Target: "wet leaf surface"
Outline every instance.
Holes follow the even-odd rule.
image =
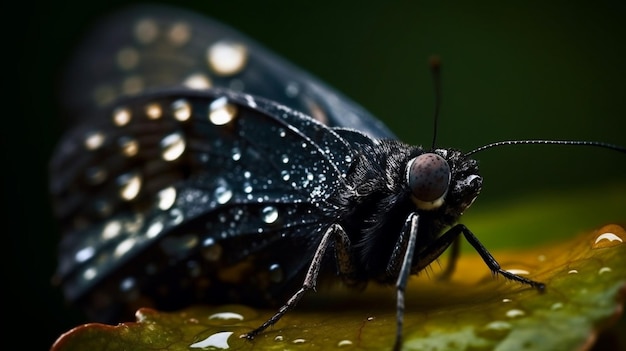
[[[619,225],[607,225],[584,234],[554,244],[529,249],[492,252],[504,268],[547,284],[547,291],[542,293],[491,275],[479,256],[471,253],[463,254],[450,282],[435,279],[440,270],[437,265],[410,280],[405,321],[405,350],[586,350],[592,347],[601,331],[608,328],[619,320],[626,295],[626,231]],[[257,326],[272,314],[273,310],[256,310],[237,305],[212,307],[196,306],[174,313],[164,313],[148,309],[138,310],[136,323],[125,323],[115,326],[89,324],[78,327],[61,336],[53,347],[53,351],[92,350],[188,350],[221,349],[228,345],[230,350],[324,350],[335,349],[378,350],[391,349],[395,331],[395,293],[393,289],[371,286],[364,294],[333,287],[329,292],[311,293],[292,311],[271,328],[252,341],[240,339],[239,335]]]

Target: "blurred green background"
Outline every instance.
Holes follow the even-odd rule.
[[[434,1],[265,1],[261,2],[200,0],[196,1],[160,1],[204,13],[229,24],[332,85],[379,117],[407,143],[430,145],[432,137],[433,89],[426,59],[436,53],[443,59],[443,105],[437,145],[468,150],[496,140],[537,138],[597,140],[626,145],[626,23],[626,3],[619,1],[438,2]],[[60,333],[76,325],[78,318],[64,307],[60,293],[49,285],[56,263],[56,246],[59,236],[50,209],[47,194],[47,160],[62,130],[53,95],[59,71],[76,42],[96,18],[132,1],[85,2],[72,0],[21,5],[14,14],[20,23],[6,32],[5,56],[10,57],[17,51],[17,65],[5,68],[18,77],[4,84],[11,89],[18,82],[18,96],[6,102],[16,110],[7,116],[2,139],[4,156],[5,238],[3,271],[5,304],[17,306],[19,314],[5,319],[28,323],[36,338],[27,342],[34,349],[47,349]],[[485,181],[483,193],[471,212],[481,213],[520,201],[541,202],[543,195],[578,189],[613,189],[611,196],[626,199],[626,155],[600,149],[529,146],[495,149],[477,155]],[[596,226],[608,220],[626,222],[626,215],[604,218],[608,204],[574,197],[566,200]],[[602,188],[609,183],[622,186]],[[550,211],[543,215],[550,220]]]

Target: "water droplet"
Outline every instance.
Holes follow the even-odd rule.
[[[235,147],[231,150],[232,158],[234,161],[238,161],[241,159],[242,155],[241,150],[237,147]]]
[[[289,157],[285,154],[284,153],[281,157],[281,159],[282,163],[287,164],[289,161]]]
[[[512,309],[506,312],[506,316],[510,318],[514,318],[521,317],[525,315],[525,312],[519,309]]]
[[[118,108],[113,111],[113,117],[112,115],[113,123],[117,126],[123,126],[127,125],[130,121],[132,116],[130,110],[127,108]]]
[[[352,157],[350,155],[346,155],[345,157],[345,161],[349,163],[352,162]]]
[[[244,193],[249,194],[253,191],[253,188],[251,184],[246,182],[245,184],[244,182],[243,189]]]
[[[76,262],[81,263],[86,261],[93,257],[95,253],[95,249],[91,246],[88,246],[83,248],[77,252],[76,253],[74,257]]]
[[[139,193],[141,189],[142,181],[140,175],[135,173],[127,173],[122,175],[117,178],[117,183],[120,187],[120,197],[124,200],[129,201],[135,199]]]
[[[289,172],[285,170],[281,171],[281,176],[284,181],[288,181],[290,178]]]
[[[177,193],[175,188],[172,186],[159,190],[157,203],[158,208],[164,211],[172,207],[175,202]]]
[[[265,223],[270,224],[274,223],[278,220],[279,216],[279,213],[277,208],[273,206],[267,206],[262,209],[262,218]]]
[[[512,301],[511,299],[505,298],[501,301],[504,303],[508,303]]]
[[[602,274],[611,272],[613,270],[609,267],[601,267],[598,272],[598,274]]]
[[[592,248],[596,249],[601,248],[606,248],[616,246],[622,244],[623,242],[622,238],[615,234],[610,232],[606,232],[598,236],[595,241]]]
[[[206,75],[202,73],[194,73],[184,78],[183,85],[189,88],[197,90],[202,90],[211,88],[212,84],[211,79]]]
[[[247,103],[249,107],[254,108],[252,109],[257,108],[257,104],[253,97],[250,95],[246,94],[245,97]]]
[[[286,85],[285,92],[286,96],[292,98],[296,97],[299,93],[300,89],[298,84],[295,82],[290,82]]]
[[[173,24],[168,31],[167,36],[170,42],[176,46],[180,46],[186,44],[189,40],[191,36],[191,29],[189,24],[183,22],[179,22]]]
[[[162,231],[164,227],[164,225],[162,221],[158,220],[157,221],[151,224],[146,231],[146,236],[149,238],[153,238],[159,235]]]
[[[173,226],[175,226],[183,222],[184,217],[183,213],[180,209],[176,208],[173,208],[169,213],[169,224]]]
[[[218,219],[220,223],[226,223],[226,222],[228,219],[227,215],[225,213],[221,213],[218,215]]]
[[[228,342],[228,338],[234,333],[232,332],[219,332],[214,334],[213,334],[206,338],[200,341],[193,343],[189,347],[194,348],[211,349],[209,348],[225,349],[229,348]]]
[[[577,274],[578,272],[579,271],[575,269],[571,269],[573,270],[568,271],[568,274]]]
[[[278,283],[282,281],[284,277],[283,271],[281,266],[279,264],[275,263],[270,265],[268,270],[269,272],[269,279],[274,283]]]
[[[179,158],[183,153],[185,151],[186,145],[185,139],[183,137],[179,132],[175,132],[166,136],[161,140],[160,144],[162,148],[162,156],[164,160],[169,161],[173,161]]]
[[[510,330],[512,326],[511,324],[505,321],[495,321],[488,323],[486,326],[487,329],[498,330]]]
[[[172,103],[173,115],[176,120],[183,122],[183,121],[187,121],[191,116],[191,106],[187,100],[183,99],[178,99],[180,100],[177,100]]]
[[[279,136],[281,137],[285,137],[286,135],[286,133],[284,129],[280,128],[279,131]]]
[[[220,313],[215,313],[209,316],[208,318],[212,320],[244,320],[244,318],[241,314],[233,312],[218,312]]]
[[[222,247],[212,238],[206,238],[202,244],[202,255],[207,261],[214,262],[218,261],[222,255]]]
[[[214,194],[218,203],[221,204],[225,204],[229,201],[230,201],[233,195],[233,194],[232,190],[228,187],[224,185],[220,185],[215,189]]]
[[[284,337],[282,335],[278,335],[274,338],[274,342],[275,341],[279,342],[284,340]]]
[[[251,172],[247,171],[245,171],[244,174],[244,178],[246,179],[250,179],[251,177]]]
[[[88,281],[94,279],[97,275],[98,272],[96,268],[92,267],[91,267],[83,271],[82,277],[83,279]]]
[[[497,320],[488,323],[482,328],[477,331],[477,335],[493,340],[498,340],[502,339],[508,335],[512,329],[512,325],[505,321],[501,321]]]
[[[115,237],[121,233],[122,229],[122,225],[120,221],[115,220],[107,223],[103,229],[103,230],[101,235],[103,240],[109,240]]]
[[[94,132],[90,132],[86,134],[84,141],[84,145],[86,149],[92,151],[97,149],[101,147],[104,143],[106,139],[105,135],[101,132],[95,131]]]
[[[138,141],[134,139],[129,137],[122,137],[118,139],[118,143],[122,152],[123,155],[127,157],[131,157],[136,156],[139,150],[139,146]]]
[[[162,115],[162,110],[159,104],[157,103],[149,103],[145,108],[145,112],[148,118],[154,120],[159,119]]]
[[[214,124],[220,126],[230,123],[235,118],[237,113],[237,109],[236,105],[228,103],[227,97],[222,97],[213,101],[209,106],[209,120]]]
[[[245,66],[247,61],[248,55],[247,49],[244,45],[230,41],[218,41],[207,49],[207,61],[210,68],[217,74],[223,76],[228,76],[233,75],[241,71]]]
[[[559,302],[557,302],[553,304],[552,303],[551,310],[558,310],[563,308],[563,303]]]
[[[142,44],[146,44],[150,43],[156,39],[158,35],[158,28],[157,24],[154,20],[150,19],[143,19],[136,23],[134,30],[134,35],[137,40]]]
[[[346,339],[339,341],[337,345],[339,347],[346,347],[354,345],[352,344],[354,343],[350,340],[344,340]]]
[[[123,279],[120,284],[120,290],[123,292],[127,292],[133,289],[136,285],[136,280],[132,277],[128,277],[124,279]]]
[[[295,344],[301,344],[306,342],[306,339],[300,338],[296,339],[295,338],[292,342]]]
[[[116,258],[123,256],[136,246],[137,240],[134,238],[127,238],[118,244],[114,251],[114,256],[116,256]]]

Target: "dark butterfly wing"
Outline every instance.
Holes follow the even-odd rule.
[[[294,292],[284,288],[294,282],[322,237],[320,232],[335,219],[327,217],[326,198],[341,185],[354,157],[353,150],[347,142],[331,129],[285,106],[244,94],[213,89],[200,91],[173,89],[125,99],[111,107],[100,109],[93,119],[69,132],[63,139],[51,163],[51,188],[57,213],[65,232],[60,248],[58,275],[67,297],[91,310],[91,318],[108,322],[118,317],[120,306],[134,303],[162,308],[177,308],[199,300],[265,303]]]
[[[112,102],[119,96],[132,95],[164,87],[183,86],[196,89],[219,87],[263,97],[302,112],[328,125],[355,129],[377,138],[394,138],[393,133],[364,109],[310,75],[270,52],[240,33],[214,20],[176,8],[143,5],[134,7],[105,19],[85,38],[84,43],[69,66],[62,98],[70,116],[82,118],[93,115],[93,111]]]

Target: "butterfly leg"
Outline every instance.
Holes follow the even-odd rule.
[[[415,212],[406,219],[403,227],[397,240],[387,265],[386,270],[387,274],[391,277],[397,277],[402,265],[407,248],[409,240],[410,231],[411,227],[412,217],[417,215]]]
[[[356,270],[355,261],[352,254],[352,249],[351,242],[346,232],[341,226],[337,226],[334,236],[334,243],[335,257],[337,264],[337,271],[343,282],[346,285],[353,288],[361,288],[366,286],[367,282],[361,279],[357,279],[355,275]]]
[[[492,272],[503,276],[507,279],[515,281],[533,287],[541,292],[545,290],[545,284],[525,278],[502,269],[500,265],[478,239],[465,225],[457,224],[435,240],[422,251],[412,268],[413,273],[418,272],[425,268],[441,255],[442,253],[456,241],[461,233],[465,238],[479,254],[485,263]]]
[[[337,232],[345,233],[339,224],[333,224],[325,232],[317,248],[305,277],[302,287],[271,317],[259,327],[245,334],[241,335],[242,338],[252,339],[257,335],[280,320],[286,313],[296,305],[308,290],[315,289],[318,276],[321,266],[321,262],[330,243],[331,243]]]
[[[396,337],[393,350],[398,351],[402,348],[402,336],[404,316],[405,306],[405,292],[408,278],[411,273],[412,262],[417,239],[419,216],[415,213],[411,213],[407,218],[393,252],[392,257],[388,265],[388,269],[397,269],[390,266],[396,265],[398,255],[403,251],[404,255],[402,261],[396,284],[397,297],[396,318],[397,327],[396,328]]]

